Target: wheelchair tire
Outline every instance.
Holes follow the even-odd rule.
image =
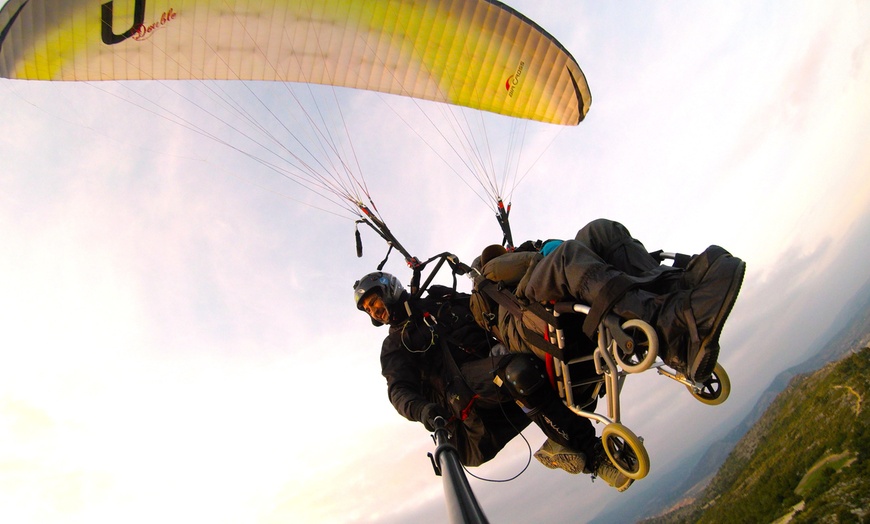
[[[642,440],[626,427],[619,423],[612,423],[605,426],[602,432],[601,440],[606,453],[614,465],[627,477],[637,480],[643,478],[648,474],[650,466],[649,456]]]
[[[644,321],[635,319],[631,319],[624,322],[621,327],[637,344],[632,354],[627,358],[618,347],[616,347],[614,357],[620,367],[628,373],[639,373],[648,369],[655,361],[658,354],[658,337],[653,327],[648,323]]]
[[[703,383],[703,388],[699,391],[687,386],[687,388],[694,397],[701,402],[708,405],[718,405],[724,403],[730,394],[731,385],[729,376],[721,365],[717,363],[711,376],[708,380]]]

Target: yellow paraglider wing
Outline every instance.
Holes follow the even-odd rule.
[[[471,0],[10,0],[0,12],[0,77],[37,80],[251,80],[318,83],[377,91],[454,104],[521,118],[566,125],[578,124],[589,109],[591,97],[583,74],[573,57],[548,33],[512,9],[496,1]]]

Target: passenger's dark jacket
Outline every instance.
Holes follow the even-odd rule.
[[[386,379],[390,401],[400,414],[412,421],[420,421],[426,404],[436,403],[453,416],[451,441],[458,448],[462,464],[476,466],[489,460],[528,424],[529,420],[507,394],[501,392],[491,380],[500,357],[490,355],[490,350],[495,341],[475,323],[468,306],[469,295],[441,286],[431,286],[427,297],[410,301],[411,315],[406,321],[390,325],[390,332],[383,344],[380,358],[383,375]]]

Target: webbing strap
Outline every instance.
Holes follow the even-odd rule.
[[[447,341],[448,337],[446,336],[445,331],[437,321],[433,324],[443,353],[443,358],[458,384],[460,384],[465,391],[465,395],[471,399],[463,410],[461,410],[460,415],[462,421],[466,420],[469,412],[472,408],[475,401],[479,397],[469,385],[452,355]],[[451,420],[457,419],[455,415],[452,415]]]
[[[525,330],[525,337],[526,341],[543,351],[557,359],[564,361],[564,351],[557,346],[547,340],[542,336],[536,332],[529,330]]]
[[[512,293],[499,286],[494,282],[487,279],[482,279],[476,284],[478,291],[485,294],[501,306],[507,308],[511,315],[518,319],[522,319],[525,314],[530,312],[540,319],[549,324],[554,325],[557,323],[557,318],[549,311],[545,307],[538,303],[532,303],[525,305]]]
[[[460,415],[460,420],[465,421],[469,416],[474,404],[476,400],[480,398],[480,394],[474,394],[466,406],[466,407],[461,410]]]
[[[611,310],[613,306],[628,290],[638,284],[625,275],[619,275],[607,281],[591,305],[590,311],[586,317],[583,324],[583,331],[590,339],[595,340],[595,334],[604,316]]]
[[[478,291],[493,299],[500,307],[505,307],[514,318],[525,325],[531,324],[523,321],[529,315],[550,325],[557,325],[558,319],[542,305],[538,303],[523,305],[515,295],[487,279],[481,279],[477,284]],[[559,359],[564,361],[564,352],[541,335],[530,329],[524,329],[524,337],[527,342],[539,349]]]
[[[482,279],[475,283],[478,291],[484,294],[496,302],[499,306],[504,307],[509,311],[511,315],[517,318],[522,318],[523,308],[515,296],[509,296],[493,281],[486,279]]]

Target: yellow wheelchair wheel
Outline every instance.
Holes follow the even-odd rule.
[[[718,405],[724,402],[730,394],[731,386],[729,377],[722,366],[717,363],[711,376],[708,380],[703,383],[703,387],[699,390],[689,386],[686,387],[694,397],[701,402],[708,405]]]
[[[626,427],[618,423],[612,423],[605,426],[602,432],[601,440],[605,450],[612,463],[627,477],[637,480],[645,477],[649,473],[650,462],[648,454],[641,439]]]

